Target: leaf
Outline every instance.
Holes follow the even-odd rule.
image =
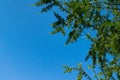
[[[80,71],[77,77],[77,80],[82,80],[83,76],[83,72]]]
[[[64,66],[65,70],[64,73],[71,73],[73,69],[67,66]]]
[[[64,20],[59,14],[54,11],[54,15],[59,21],[64,22]]]
[[[55,5],[51,3],[52,4],[47,5],[46,7],[42,8],[41,13],[43,12],[47,12],[52,9],[52,7]]]
[[[55,34],[61,31],[62,31],[62,27],[58,26],[60,27],[56,27],[54,31],[50,32],[51,34]]]

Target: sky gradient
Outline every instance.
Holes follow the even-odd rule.
[[[50,26],[51,23],[55,21],[55,18],[51,12],[44,14],[39,14],[40,8],[35,7],[29,5],[32,4],[37,0],[2,0],[0,4],[0,80],[75,80],[76,76],[75,76],[71,74],[63,74],[64,70],[63,65],[73,66],[71,67],[77,66],[77,64],[81,62],[85,65],[84,60],[86,53],[87,53],[90,46],[90,42],[86,40],[84,36],[81,38],[76,42],[67,46],[64,46],[65,40],[66,42],[67,37],[63,37],[61,34],[53,35],[49,34],[49,32],[53,30]]]

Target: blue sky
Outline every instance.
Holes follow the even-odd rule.
[[[71,74],[64,74],[63,72],[64,70],[63,65],[73,66],[71,67],[77,66],[77,64],[81,62],[85,65],[87,64],[83,62],[86,54],[88,51],[90,44],[83,36],[79,41],[67,46],[64,46],[65,40],[66,42],[66,37],[64,37],[60,34],[54,35],[49,34],[49,33],[52,29],[50,25],[55,19],[51,12],[46,14],[39,14],[40,9],[36,7],[30,6],[30,4],[32,4],[37,0],[2,0],[0,4],[0,80],[75,80],[75,76]]]

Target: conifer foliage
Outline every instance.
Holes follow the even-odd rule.
[[[85,61],[86,61],[91,58],[92,60],[92,64],[93,65],[89,66],[93,71],[95,74],[95,78],[98,80],[120,80],[120,0],[38,0],[34,5],[38,7],[42,7],[41,12],[47,12],[51,10],[53,11],[54,15],[57,19],[58,20],[53,23],[52,24],[53,30],[51,33],[51,34],[55,34],[60,32],[64,35],[68,35],[68,39],[66,41],[65,45],[75,42],[83,33],[92,43],[91,48],[86,56]],[[85,77],[89,80],[92,80],[92,77],[91,77],[83,70],[81,65],[80,64],[78,68],[72,68],[65,66],[66,69],[65,72],[70,72],[74,70],[80,71],[77,77],[77,80],[81,80],[84,76]],[[58,13],[54,7],[55,7],[65,14],[66,15],[62,16]],[[91,30],[96,32],[95,35],[95,36],[90,35]],[[95,72],[96,67],[99,67],[99,71]],[[69,29],[70,32],[66,34],[66,29]],[[85,32],[87,29],[88,33]],[[90,33],[89,31],[90,29]]]

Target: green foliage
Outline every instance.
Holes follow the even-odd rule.
[[[90,76],[85,72],[85,69],[84,71],[81,64],[77,65],[80,67],[76,68],[72,68],[67,66],[64,66],[65,70],[64,73],[71,73],[73,71],[79,71],[77,78],[77,80],[80,80],[84,77],[89,80],[92,80]]]
[[[67,44],[75,42],[81,35],[81,34],[85,34],[87,38],[88,39],[92,42],[91,47],[86,57],[85,61],[87,61],[90,57],[92,60],[93,71],[95,74],[95,76],[97,80],[115,80],[115,79],[119,80],[120,78],[120,35],[120,0],[39,0],[39,1],[34,4],[34,5],[38,7],[42,7],[41,12],[47,12],[51,10],[52,8],[55,17],[58,18],[56,19],[58,20],[51,24],[54,30],[50,33],[52,34],[55,34],[59,32],[61,32],[64,36],[67,35],[66,33],[66,29],[67,29],[71,32],[68,33],[68,38],[65,44],[67,45]],[[91,79],[88,75],[81,67],[77,68],[70,68],[66,66],[64,67],[66,68],[65,72],[71,72],[74,70],[75,70],[79,71],[78,78],[78,80],[81,80],[82,78],[87,76],[89,80],[90,79]],[[65,15],[64,17],[59,14],[55,11],[53,7],[58,7],[60,11],[65,13]],[[96,31],[96,33],[94,37],[90,35],[91,33],[90,34],[89,30]],[[97,74],[95,71],[96,67],[100,67],[99,68],[100,71]],[[111,59],[109,61],[108,55],[112,56],[111,57]],[[85,30],[88,30],[88,33],[85,33]],[[117,77],[113,76],[116,75]]]

